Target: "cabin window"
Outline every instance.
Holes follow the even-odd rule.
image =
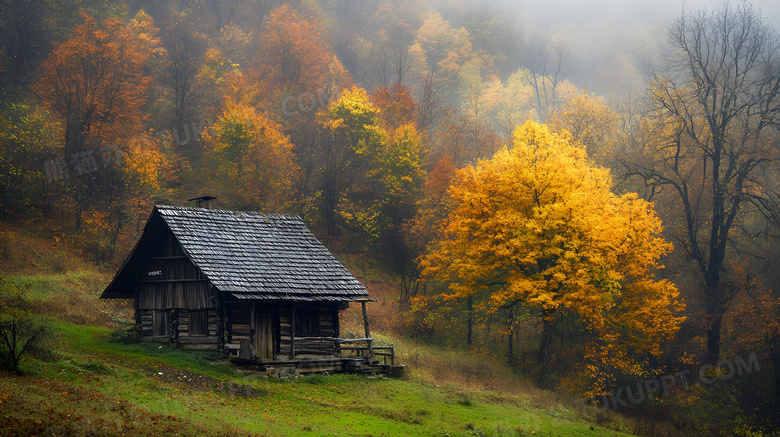
[[[191,310],[189,314],[189,334],[192,336],[208,336],[208,310]]]
[[[298,310],[295,315],[295,335],[300,337],[315,336],[319,336],[319,313],[315,310]]]
[[[153,328],[154,336],[169,336],[170,330],[170,310],[155,310],[153,314]]]

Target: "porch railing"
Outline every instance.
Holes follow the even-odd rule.
[[[373,346],[374,338],[365,338],[349,339],[329,337],[295,337],[293,342],[313,341],[334,342],[338,347],[341,352],[355,352],[357,356],[364,357],[370,361],[375,357],[382,356],[384,364],[386,364],[389,357],[391,366],[395,365],[395,361],[394,346]],[[366,346],[342,346],[342,344],[353,345],[365,342]],[[294,347],[291,349],[294,351]]]

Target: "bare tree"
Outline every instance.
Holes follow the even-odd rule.
[[[391,32],[381,31],[378,35],[378,43],[375,49],[375,53],[376,73],[378,77],[379,87],[384,86],[391,87],[395,84],[403,84],[407,74],[411,66],[409,56],[409,49],[413,36],[408,35],[406,30],[402,29],[391,29]]]
[[[336,21],[329,32],[332,38],[332,46],[338,58],[357,84],[361,84],[369,79],[370,67],[365,42],[360,37],[366,33],[365,24],[369,19],[368,14],[370,6],[369,2],[354,2],[347,0],[337,0],[334,5]]]
[[[395,78],[393,84],[403,84],[410,67],[409,56],[409,48],[413,38],[405,29],[392,33],[390,42],[391,60],[393,67]]]
[[[416,121],[420,130],[426,130],[430,126],[436,123],[443,113],[443,105],[445,100],[441,95],[443,81],[436,78],[433,73],[428,73],[424,78],[418,89],[416,104]]]
[[[258,31],[261,31],[266,17],[270,12],[274,8],[278,5],[279,1],[277,0],[258,0],[250,3],[255,10],[256,18],[256,24]]]
[[[24,357],[45,344],[49,338],[50,331],[47,324],[35,318],[29,304],[24,298],[25,292],[29,289],[29,285],[21,289],[12,290],[0,278],[0,305],[4,309],[0,315],[0,368],[10,371],[19,373],[21,363]]]
[[[624,161],[626,175],[640,176],[655,195],[669,188],[678,212],[675,223],[680,223],[677,239],[701,274],[703,297],[707,318],[707,359],[714,363],[719,357],[721,321],[734,296],[734,288],[722,277],[734,247],[730,233],[741,228],[736,225],[750,216],[776,217],[771,171],[775,170],[778,152],[771,144],[776,137],[780,111],[780,48],[776,31],[763,23],[762,18],[749,4],[743,2],[736,6],[726,3],[713,11],[684,12],[669,28],[668,37],[673,50],[665,75],[656,75],[651,84],[651,113],[642,132],[635,135],[636,146],[632,156]]]
[[[528,84],[532,87],[536,101],[535,108],[541,122],[546,122],[555,110],[559,104],[558,87],[562,78],[562,73],[569,60],[569,51],[563,44],[543,47],[530,45],[525,54],[527,67],[529,71]]]
[[[177,126],[183,126],[188,112],[195,104],[200,95],[197,85],[197,74],[203,63],[207,46],[204,39],[192,33],[182,25],[177,23],[162,33],[162,43],[168,55],[164,66],[163,82],[171,93],[175,117]]]
[[[394,84],[404,84],[404,80],[410,68],[409,49],[416,37],[417,30],[421,24],[418,3],[407,0],[393,1],[384,0],[380,3],[371,20],[373,26],[380,30],[376,34],[376,40],[375,47],[378,78],[380,78],[380,86],[384,85],[390,87]]]

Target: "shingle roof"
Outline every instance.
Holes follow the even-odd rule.
[[[155,225],[155,216],[159,217],[178,240],[185,252],[217,289],[238,299],[313,301],[351,301],[368,299],[367,291],[333,255],[318,241],[299,217],[199,208],[190,208],[158,205],[154,209],[141,239],[121,270],[104,292],[102,297],[126,297],[127,289],[119,284],[113,289],[114,282],[130,279],[132,271],[122,274],[129,264],[138,264],[145,253],[148,258],[150,244],[142,244],[144,239]]]

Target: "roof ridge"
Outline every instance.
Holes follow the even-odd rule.
[[[158,204],[153,207],[159,209],[169,209],[181,211],[192,211],[218,213],[228,213],[234,215],[241,215],[245,214],[249,215],[253,215],[265,218],[275,218],[296,220],[303,221],[302,216],[295,214],[275,213],[255,211],[245,211],[225,209],[197,207],[182,206]]]

